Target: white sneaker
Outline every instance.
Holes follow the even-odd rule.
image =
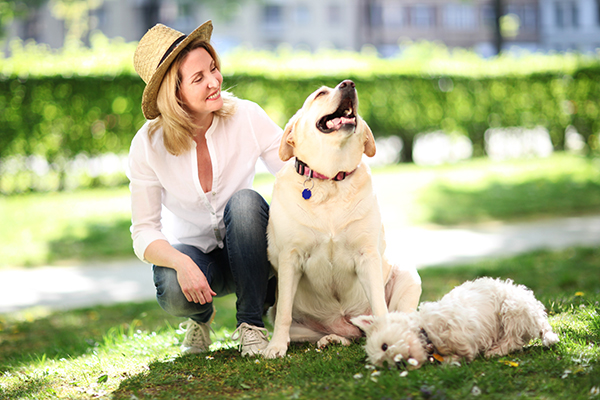
[[[184,354],[196,354],[208,351],[210,344],[212,343],[210,337],[210,321],[206,323],[198,323],[190,319],[189,320],[179,325],[180,330],[185,331],[185,337],[180,348],[183,355]]]
[[[240,342],[239,347],[242,356],[254,356],[262,353],[269,343],[268,338],[268,331],[266,328],[262,328],[244,323],[242,323],[234,332],[231,338],[236,341],[239,337]]]

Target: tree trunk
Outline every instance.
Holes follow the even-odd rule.
[[[494,0],[493,4],[494,8],[494,44],[497,56],[501,53],[503,45],[503,39],[502,35],[500,22],[502,17],[504,13],[504,6],[502,0]]]

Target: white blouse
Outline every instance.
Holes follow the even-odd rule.
[[[225,206],[233,194],[242,189],[252,187],[256,161],[261,158],[271,173],[275,174],[284,164],[277,155],[282,131],[256,103],[237,99],[237,110],[235,115],[226,119],[214,116],[212,124],[206,133],[207,144],[212,163],[213,175],[212,191],[204,194],[198,176],[196,144],[188,151],[178,156],[171,155],[164,146],[162,128],[149,137],[149,121],[140,129],[132,140],[129,156],[128,176],[130,180],[132,215],[132,235],[134,251],[138,258],[145,262],[144,253],[149,244],[158,239],[168,240],[171,244],[182,243],[194,246],[207,253],[218,247],[222,248],[225,229],[223,218]]]

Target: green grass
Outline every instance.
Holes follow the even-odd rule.
[[[492,220],[505,221],[552,216],[575,215],[600,212],[600,160],[558,153],[549,158],[494,162],[487,159],[475,159],[460,164],[435,167],[420,167],[404,164],[374,169],[374,186],[377,192],[385,226],[389,229],[402,224],[437,224],[442,225],[486,222]],[[130,218],[129,190],[125,187],[114,189],[93,189],[75,192],[19,195],[0,198],[0,255],[0,268],[74,262],[134,256],[129,232]],[[273,176],[260,174],[256,177],[255,186],[268,200],[271,196]]]
[[[0,267],[15,266],[32,266],[57,262],[77,261],[83,259],[102,259],[114,257],[130,257],[132,253],[132,244],[129,231],[130,219],[129,191],[127,187],[113,189],[95,189],[73,192],[25,194],[0,198],[0,213],[2,220],[0,227]]]
[[[275,360],[242,358],[229,337],[235,324],[235,297],[218,298],[212,352],[198,356],[179,356],[178,346],[183,335],[176,330],[181,319],[170,316],[161,310],[155,302],[131,303],[59,312],[38,308],[0,316],[0,399],[90,399],[184,399],[201,398],[224,399],[465,399],[474,398],[497,399],[591,399],[600,383],[600,249],[571,248],[560,252],[542,251],[502,260],[485,261],[473,265],[448,268],[428,268],[420,270],[423,281],[423,300],[436,300],[458,283],[481,276],[510,278],[530,286],[549,310],[551,323],[562,342],[547,350],[536,339],[523,350],[501,358],[479,358],[470,363],[449,366],[427,365],[402,377],[396,369],[369,370],[360,342],[347,347],[333,346],[318,351],[312,344],[292,345],[287,358]]]
[[[559,154],[547,159],[533,159],[499,163],[487,162],[474,162],[446,171],[441,171],[429,185],[419,193],[417,202],[426,204],[425,221],[444,225],[482,222],[492,220],[509,220],[526,218],[530,219],[555,215],[575,215],[598,211],[600,202],[600,160],[586,159],[563,154]]]

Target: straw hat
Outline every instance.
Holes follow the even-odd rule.
[[[134,68],[146,84],[142,98],[142,109],[144,116],[148,119],[154,119],[160,115],[157,105],[157,96],[160,85],[167,70],[176,57],[189,43],[195,39],[200,38],[208,42],[210,40],[213,28],[211,20],[209,20],[194,30],[191,34],[187,35],[161,24],[157,24],[149,30],[141,39],[134,54]]]

